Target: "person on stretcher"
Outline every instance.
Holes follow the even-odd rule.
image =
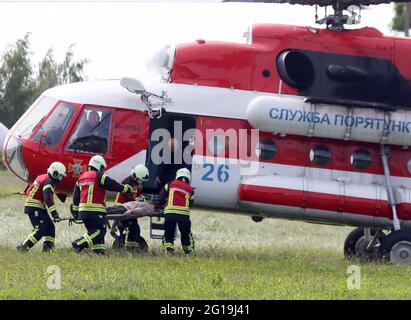
[[[125,217],[119,217],[120,220],[125,220],[137,218],[137,217],[152,216],[158,215],[152,202],[147,200],[143,202],[139,201],[131,201],[107,208],[107,217],[110,217],[110,215],[122,215]]]

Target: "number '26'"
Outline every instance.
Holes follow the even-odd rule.
[[[215,171],[216,171],[216,178],[217,178],[219,182],[223,182],[224,183],[228,181],[229,179],[229,166],[227,165],[218,165],[217,170],[214,169],[216,169],[215,165],[211,164],[204,164],[202,168],[207,169],[206,173],[202,176],[202,180],[205,181],[210,181],[210,182],[214,181],[215,177]]]

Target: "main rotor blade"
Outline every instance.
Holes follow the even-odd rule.
[[[246,2],[251,3],[249,2],[260,3],[284,3],[304,5],[312,5],[327,6],[331,6],[337,2],[343,6],[343,7],[347,7],[351,5],[364,6],[370,5],[385,4],[393,2],[398,3],[411,2],[411,0],[352,0],[296,0],[222,0],[222,2]]]

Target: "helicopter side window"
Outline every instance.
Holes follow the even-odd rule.
[[[354,152],[353,152],[350,158],[351,165],[356,169],[361,170],[365,170],[369,168],[372,163],[372,156],[369,151],[368,151],[364,149],[358,149]]]
[[[327,146],[321,145],[317,145],[312,149],[311,150],[309,156],[312,163],[319,166],[324,166],[324,165],[328,164],[331,159],[331,152]]]
[[[64,102],[61,102],[54,110],[51,114],[39,129],[33,138],[34,141],[38,141],[42,144],[46,146],[53,147],[57,145],[60,141],[66,129],[72,118],[75,111],[75,107]]]
[[[22,121],[19,122],[14,129],[15,130],[15,134],[21,137],[27,137],[31,135],[35,131],[36,131],[39,125],[42,121],[48,114],[56,104],[57,100],[44,96],[43,96],[34,103],[25,114],[21,117]]]
[[[275,143],[271,140],[267,139],[263,139],[256,145],[256,149],[255,151],[260,160],[270,160],[274,158],[274,157],[277,153],[277,147]]]
[[[70,139],[67,147],[69,150],[73,150],[91,153],[102,154],[106,154],[108,150],[109,135],[111,119],[111,112],[105,109],[91,108],[85,108],[82,114],[78,125]]]

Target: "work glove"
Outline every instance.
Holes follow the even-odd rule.
[[[127,184],[126,185],[125,183],[124,188],[122,193],[129,193],[133,192],[133,190],[132,186],[131,186]]]
[[[58,214],[57,212],[53,212],[52,216],[53,218],[53,222],[57,223],[61,221],[62,221],[62,220]]]

